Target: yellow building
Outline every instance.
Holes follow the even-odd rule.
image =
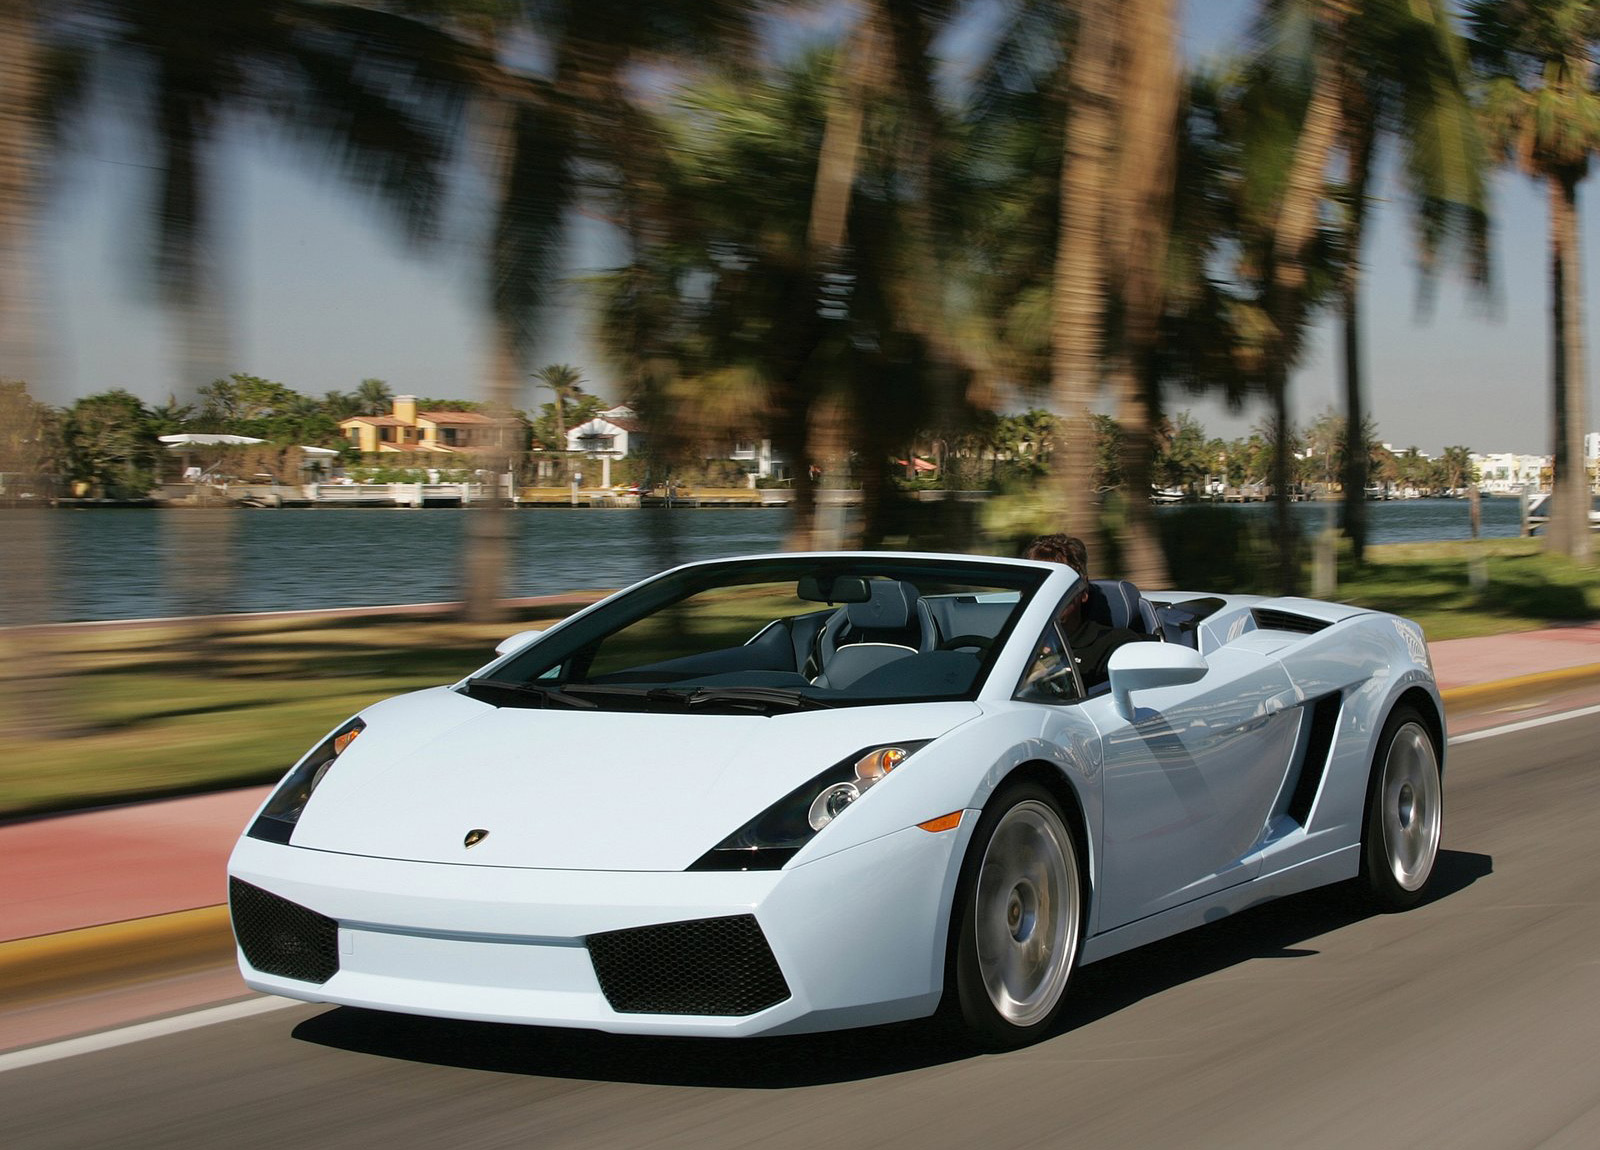
[[[495,421],[489,416],[478,412],[460,411],[418,411],[416,397],[408,395],[394,397],[392,414],[383,416],[357,416],[340,421],[341,432],[364,454],[391,453],[429,453],[447,454],[494,447]]]

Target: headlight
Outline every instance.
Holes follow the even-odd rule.
[[[878,746],[850,756],[784,797],[693,863],[689,870],[777,870],[793,857],[807,842],[930,739]]]
[[[366,727],[361,718],[353,718],[337,729],[303,759],[284,779],[247,832],[248,837],[279,843],[288,843],[293,830],[309,799],[335,760]]]

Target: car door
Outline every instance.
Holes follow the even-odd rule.
[[[1261,842],[1296,748],[1303,708],[1297,707],[1289,679],[1280,662],[1259,654],[1221,649],[1209,656],[1207,673],[1194,684],[1134,692],[1134,718],[1124,718],[1108,693],[1079,704],[1100,733],[1102,807],[1097,930],[1110,929],[1207,896],[1255,877],[1260,863],[1251,855]]]

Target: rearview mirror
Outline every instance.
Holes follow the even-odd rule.
[[[801,576],[795,593],[800,600],[832,604],[843,603],[863,603],[870,601],[870,588],[865,578],[853,576],[820,577],[813,575]]]
[[[1111,690],[1117,710],[1126,720],[1133,721],[1136,712],[1130,696],[1133,691],[1192,683],[1204,677],[1209,665],[1200,653],[1188,647],[1172,643],[1130,642],[1114,650],[1107,664]]]

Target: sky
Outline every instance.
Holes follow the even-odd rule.
[[[229,369],[270,378],[310,395],[353,390],[364,377],[382,378],[396,394],[470,398],[480,395],[490,341],[476,308],[472,256],[461,239],[425,258],[406,250],[368,205],[330,180],[312,177],[288,150],[264,134],[237,130],[227,135],[216,199],[222,210],[220,263],[229,274],[218,290],[231,315]],[[1381,438],[1399,448],[1415,445],[1432,454],[1453,443],[1479,451],[1549,452],[1548,318],[1544,200],[1541,188],[1523,176],[1503,172],[1494,180],[1493,293],[1478,299],[1451,273],[1438,280],[1431,309],[1421,315],[1413,249],[1398,191],[1388,179],[1381,188],[1366,251],[1369,404]],[[155,404],[181,393],[169,325],[130,265],[146,171],[121,126],[108,118],[67,165],[49,206],[38,249],[49,336],[30,391],[42,401],[62,406],[81,396],[120,386]],[[622,400],[597,352],[574,287],[567,303],[547,314],[535,363],[571,362],[584,368],[592,390],[613,401]],[[1328,320],[1319,324],[1292,386],[1291,417],[1302,425],[1339,401],[1338,331]],[[1236,40],[1253,0],[1184,0],[1183,52],[1201,60]],[[1214,402],[1180,393],[1167,397],[1169,412],[1188,410],[1215,436],[1244,435],[1267,414],[1261,405],[1233,414]],[[615,258],[615,247],[602,225],[580,219],[568,256],[575,273]],[[1600,188],[1580,190],[1586,268],[1600,256]],[[1586,304],[1591,427],[1600,426],[1593,399],[1594,364],[1600,356],[1599,296]],[[519,402],[529,408],[550,399],[530,386]]]

